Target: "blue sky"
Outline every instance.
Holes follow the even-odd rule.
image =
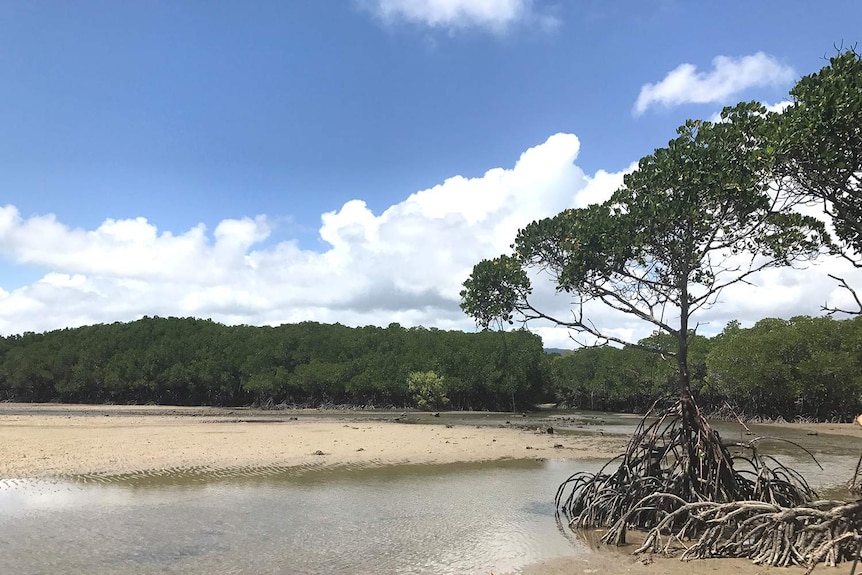
[[[518,226],[582,201],[602,199],[615,188],[624,169],[671,138],[675,127],[690,117],[709,118],[725,105],[752,98],[771,105],[782,101],[795,80],[822,67],[836,44],[858,42],[862,5],[857,1],[690,2],[686,1],[346,0],[342,2],[2,2],[0,10],[0,208],[0,334],[159,315],[198,315],[232,323],[274,323],[307,319],[357,324],[390,322],[470,330],[472,322],[457,310],[457,288],[474,262],[505,250]],[[731,306],[712,322],[817,311],[834,286],[810,274],[763,279],[802,288],[770,308]],[[531,148],[539,158],[518,170],[519,157]],[[620,322],[617,328],[637,337],[640,328]]]

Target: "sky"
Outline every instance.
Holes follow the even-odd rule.
[[[474,322],[459,310],[461,285],[476,262],[506,252],[518,229],[531,221],[608,198],[640,158],[667,143],[686,118],[713,118],[723,106],[747,99],[780,106],[796,80],[823,67],[838,46],[858,43],[862,2],[846,0],[820,4],[808,0],[700,2],[681,0],[387,0],[211,2],[6,1],[0,8],[0,335],[131,320],[146,316],[195,316],[232,324],[271,325],[309,320],[350,325],[400,325],[473,330]],[[862,277],[829,258],[802,270],[774,270],[756,277],[755,285],[726,290],[716,306],[696,318],[705,334],[716,333],[732,318],[749,325],[761,318],[821,314],[821,304],[847,304],[846,295],[826,273],[839,273],[862,286]],[[618,336],[637,339],[650,333],[651,326],[592,307],[595,322]],[[573,347],[568,332],[535,324],[547,347]],[[546,302],[563,315],[570,302],[561,296]]]

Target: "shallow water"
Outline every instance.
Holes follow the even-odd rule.
[[[193,473],[155,478],[121,479],[100,484],[66,481],[4,482],[0,488],[0,573],[30,574],[91,573],[218,573],[498,573],[516,570],[530,563],[585,551],[583,546],[572,542],[556,527],[552,497],[559,482],[575,470],[595,468],[595,464],[551,461],[442,466],[419,466],[280,473],[219,479]]]
[[[251,468],[217,472],[182,470],[109,477],[80,477],[38,481],[0,480],[0,572],[25,575],[181,573],[185,574],[394,573],[414,574],[505,573],[539,562],[588,552],[585,546],[557,527],[552,500],[558,484],[576,471],[596,471],[604,461],[550,461],[422,466],[315,468],[299,469]],[[850,478],[862,447],[862,438],[830,435],[810,436],[799,430],[752,426],[753,437],[733,424],[717,424],[725,440],[748,441],[759,435],[778,434],[781,440],[762,440],[762,449],[801,474],[827,497],[844,496],[836,487]],[[629,435],[639,420],[633,416],[580,412],[519,417],[504,414],[410,415],[425,422],[488,425],[554,426],[556,433]],[[789,440],[811,451],[823,467],[822,471],[808,455]]]
[[[803,429],[750,423],[746,428],[736,422],[712,421],[710,423],[720,434],[725,443],[748,443],[753,441],[761,454],[774,457],[776,461],[800,473],[809,484],[825,496],[844,496],[847,491],[837,487],[849,481],[862,451],[862,429],[856,436],[827,434],[811,435]],[[552,426],[554,433],[593,436],[627,437],[634,433],[641,419],[640,415],[574,410],[542,410],[526,414],[446,412],[441,415],[444,419],[458,424],[530,428],[542,431]],[[412,413],[408,417],[437,423],[438,419],[428,419],[427,414]],[[747,450],[733,449],[737,453],[751,455]]]
[[[843,494],[842,489],[836,487],[849,481],[862,451],[862,429],[858,435],[810,434],[803,429],[757,424],[750,424],[746,427],[734,422],[712,421],[711,425],[718,431],[726,444],[745,444],[753,442],[760,453],[772,457],[777,462],[800,473],[812,487],[829,495]],[[545,417],[549,424],[553,424],[557,432],[578,434],[623,435],[627,436],[633,434],[640,420],[637,415],[574,411]],[[732,452],[750,456],[750,451],[732,447]]]

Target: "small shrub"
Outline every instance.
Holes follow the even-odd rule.
[[[444,378],[438,375],[433,371],[425,372],[412,372],[408,374],[408,389],[416,405],[421,409],[439,409],[449,403],[449,399],[446,395],[446,387]]]

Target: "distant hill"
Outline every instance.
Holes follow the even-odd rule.
[[[544,348],[544,352],[549,354],[564,355],[568,353],[571,353],[572,350],[560,348]]]

